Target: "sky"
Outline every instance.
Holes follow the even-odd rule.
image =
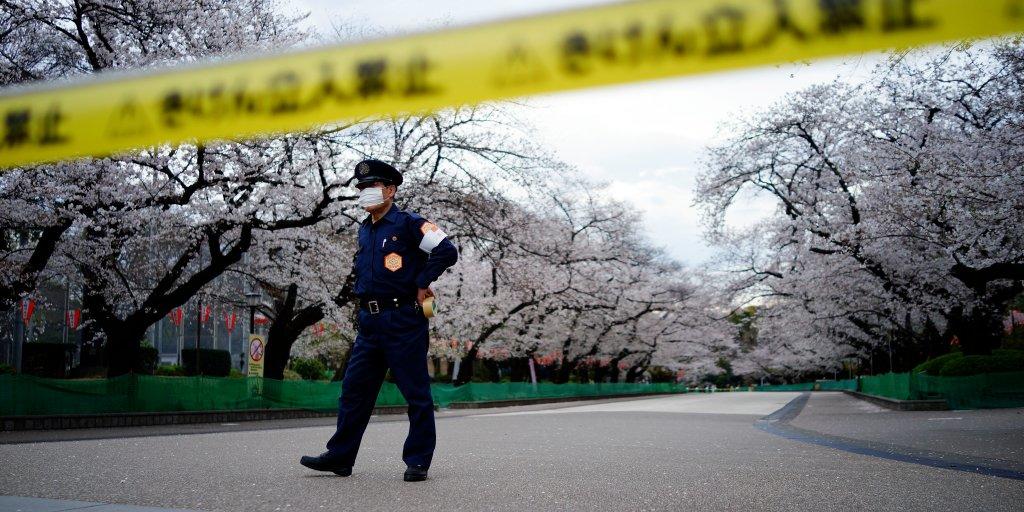
[[[530,97],[521,110],[521,117],[534,126],[538,140],[563,160],[579,168],[589,179],[608,183],[608,195],[629,202],[644,213],[645,236],[675,259],[691,267],[707,261],[715,251],[703,239],[697,209],[692,205],[695,179],[702,169],[701,160],[705,148],[729,136],[722,123],[766,108],[789,94],[815,84],[833,80],[856,81],[864,78],[885,55],[874,53],[823,60],[788,64]],[[598,0],[492,0],[477,2],[446,0],[290,0],[292,10],[311,13],[306,24],[324,34],[333,34],[336,27],[347,27],[373,34],[397,34],[467,24],[611,2]],[[773,205],[765,198],[751,196],[730,211],[728,222],[736,227],[755,222],[769,213]]]

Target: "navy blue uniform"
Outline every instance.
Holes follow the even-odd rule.
[[[375,224],[369,215],[359,227],[359,247],[355,261],[356,275],[355,293],[361,298],[358,316],[358,333],[353,346],[342,385],[336,434],[327,442],[327,450],[345,465],[352,466],[386,372],[389,367],[396,383],[407,402],[410,429],[402,451],[405,464],[429,467],[436,443],[433,404],[427,367],[428,333],[429,324],[416,301],[417,288],[426,288],[458,259],[457,249],[436,226],[417,215],[392,206]]]

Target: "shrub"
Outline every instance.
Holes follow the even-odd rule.
[[[243,378],[247,376],[244,374],[239,370],[235,368],[231,368],[230,372],[228,376],[228,377],[233,378]]]
[[[948,363],[963,356],[962,352],[956,351],[929,360],[916,366],[912,371],[912,373],[925,373],[931,375],[939,375],[943,367]]]
[[[204,349],[198,349],[199,363],[198,373],[196,370],[196,361],[197,349],[183,349],[181,353],[183,366],[187,375],[198,375],[196,374],[225,377],[229,375],[231,368],[231,361],[230,352],[226,350]]]
[[[137,358],[132,365],[132,372],[139,374],[154,374],[156,368],[159,362],[159,351],[151,345],[148,341],[144,340],[140,342],[140,346],[137,354]],[[109,354],[105,354],[109,349],[110,344],[104,344],[102,349],[104,353],[104,360],[109,361],[110,359]]]
[[[68,374],[68,378],[79,379],[103,379],[107,377],[107,367],[103,366],[89,366],[83,365],[71,369]]]
[[[153,375],[158,364],[159,358],[159,353],[157,349],[151,346],[142,346],[139,350],[139,357],[133,368],[136,373]]]
[[[317,359],[293,358],[291,362],[291,368],[305,380],[318,380],[323,379],[326,371],[326,364]]]
[[[1024,328],[1018,327],[1013,336],[1009,336],[1005,338],[1002,345],[1004,349],[1024,350]]]
[[[651,381],[656,383],[665,382],[675,382],[676,373],[667,368],[660,366],[652,366],[647,369],[651,374]]]
[[[992,355],[978,355],[964,356],[951,360],[941,368],[939,375],[946,376],[963,376],[990,373],[1024,371],[1024,351],[1003,349],[993,351]]]
[[[298,373],[294,371],[286,368],[283,372],[283,380],[302,380],[302,377]]]
[[[162,376],[185,376],[186,374],[185,370],[183,366],[174,364],[175,365],[161,365],[156,368],[153,375]]]
[[[4,363],[0,363],[0,375],[9,374],[15,374],[16,372],[15,367]]]
[[[22,373],[53,378],[63,378],[67,376],[67,371],[73,354],[77,347],[73,344],[34,342],[23,344]]]

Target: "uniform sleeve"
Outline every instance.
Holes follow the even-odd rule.
[[[414,239],[418,244],[419,249],[428,254],[428,258],[421,272],[416,276],[415,281],[418,288],[426,288],[434,281],[448,268],[454,265],[458,258],[458,251],[443,231],[434,224],[421,217],[415,216],[412,221],[412,226],[416,234]]]

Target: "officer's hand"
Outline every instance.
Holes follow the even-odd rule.
[[[418,302],[422,303],[426,298],[430,297],[434,297],[434,294],[429,287],[427,288],[422,288],[418,289],[417,294],[417,298]]]

